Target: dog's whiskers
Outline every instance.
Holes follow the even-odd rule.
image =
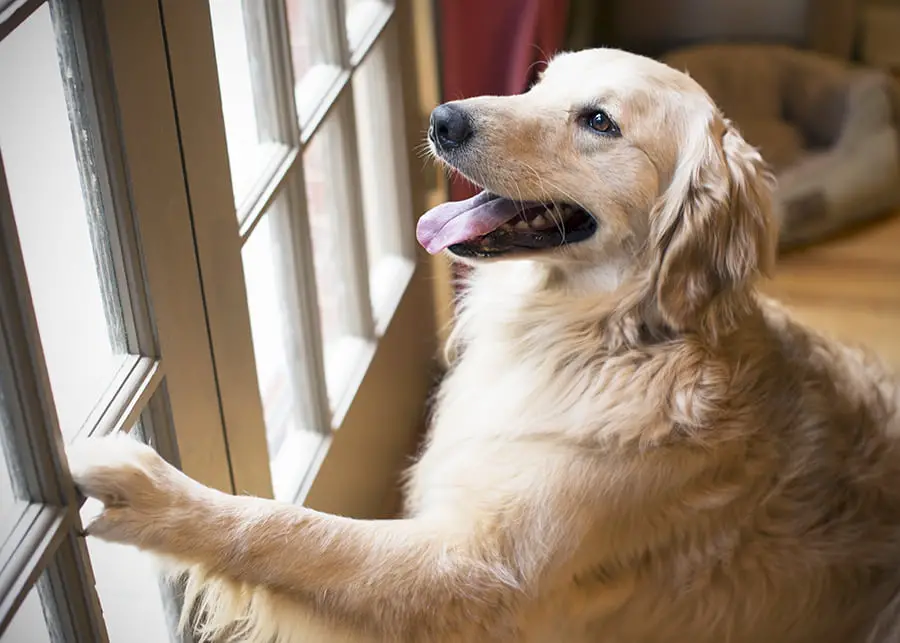
[[[550,219],[555,225],[561,236],[561,241],[560,245],[566,245],[566,233],[564,219],[559,209],[559,205],[554,201],[550,201],[551,207],[545,208],[547,214]],[[539,185],[540,192],[544,194],[548,193],[544,186],[544,179],[536,169],[526,162],[521,161],[523,166],[534,175]]]
[[[551,188],[562,194],[566,199],[569,202],[579,207],[596,222],[599,223],[593,213],[569,192],[548,179],[547,182]],[[545,179],[539,175],[534,169],[529,167],[535,174],[542,183]],[[560,245],[567,245],[568,243],[563,233],[563,237]]]

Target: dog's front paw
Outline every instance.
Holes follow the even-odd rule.
[[[67,449],[70,472],[76,485],[86,496],[96,498],[104,504],[104,509],[97,518],[85,528],[88,533],[108,540],[145,547],[158,548],[158,534],[169,526],[187,493],[187,478],[164,460],[151,448],[125,435],[117,435],[111,437],[78,441]]]

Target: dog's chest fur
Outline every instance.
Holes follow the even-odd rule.
[[[873,608],[888,601],[900,563],[900,470],[896,446],[884,434],[897,431],[896,382],[858,354],[808,334],[776,310],[756,317],[730,348],[714,355],[686,341],[610,355],[600,348],[600,329],[582,316],[548,306],[544,328],[512,323],[522,308],[539,309],[541,303],[518,301],[514,292],[504,301],[470,301],[469,342],[442,390],[429,447],[411,474],[409,498],[412,512],[508,513],[521,497],[540,495],[547,476],[570,476],[573,488],[590,479],[594,494],[576,500],[589,506],[596,519],[585,537],[569,552],[537,586],[531,615],[522,626],[527,640],[565,641],[817,642],[862,640],[860,630]],[[544,468],[544,461],[564,454],[573,461],[570,471]],[[560,639],[562,622],[572,629]]]

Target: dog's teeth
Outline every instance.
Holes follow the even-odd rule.
[[[516,230],[521,231],[527,231],[530,227],[528,222],[524,220],[519,220],[514,226]]]
[[[542,227],[546,225],[547,221],[544,216],[540,214],[536,216],[531,220],[531,227]]]

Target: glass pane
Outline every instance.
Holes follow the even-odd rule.
[[[49,9],[45,4],[0,43],[0,146],[49,375],[61,426],[67,435],[78,430],[122,366],[126,344],[122,308],[117,294],[108,232],[100,214],[85,204],[96,201],[91,193],[97,189],[92,159],[79,158],[73,139],[73,127],[78,132],[80,149],[84,143],[77,106],[68,105],[58,62],[56,42]]]
[[[158,569],[155,559],[131,547],[108,542],[89,536],[86,541],[95,580],[95,587],[100,600],[104,619],[111,643],[161,643],[174,640],[170,630],[167,607],[163,593],[162,572]],[[80,514],[84,525],[88,523],[102,510],[102,503],[95,499],[88,499],[82,507]],[[146,443],[142,421],[130,431],[134,437]]]
[[[308,35],[309,21],[305,0],[289,0],[286,4],[287,8],[291,47],[291,54],[295,78],[299,81],[316,62],[321,63],[327,63],[319,53],[313,50],[311,41]]]
[[[301,123],[305,123],[340,73],[340,39],[342,35],[337,27],[335,7],[329,2],[318,0],[286,0],[292,60],[296,85],[296,99],[298,114]]]
[[[236,204],[240,204],[252,191],[263,175],[278,146],[263,126],[263,114],[257,113],[260,108],[267,108],[269,101],[260,78],[253,76],[267,68],[268,61],[258,60],[251,46],[254,34],[249,32],[245,4],[239,0],[210,0],[210,9],[229,161]]]
[[[43,604],[37,587],[34,587],[29,593],[18,609],[5,632],[0,637],[0,643],[53,643],[47,623],[52,616],[44,611]]]
[[[379,18],[383,18],[386,5],[383,0],[344,0],[346,20],[347,35],[351,50],[357,49],[363,36],[370,30]]]
[[[357,258],[352,239],[360,238],[364,231],[353,229],[350,224],[352,203],[347,182],[350,163],[358,163],[356,158],[345,158],[340,118],[342,105],[338,105],[330,118],[323,123],[305,150],[303,159],[306,184],[307,206],[312,240],[315,275],[328,393],[333,406],[338,402],[353,371],[358,365],[356,359],[360,351],[364,350],[364,340],[356,336],[354,325],[354,297],[349,281],[353,275],[353,263]]]
[[[12,431],[4,405],[4,400],[0,396],[0,545],[4,542],[14,528],[23,508],[27,505],[20,490],[17,463],[13,458],[13,454],[7,447],[7,437]]]
[[[313,246],[318,302],[321,321],[323,342],[326,348],[344,333],[349,307],[347,287],[341,278],[342,267],[340,263],[341,252],[339,235],[349,232],[340,228],[341,218],[336,197],[334,177],[339,176],[342,169],[334,166],[337,162],[335,151],[337,122],[331,119],[324,124],[304,152],[304,162],[307,202]]]
[[[411,202],[401,92],[399,62],[394,41],[381,37],[353,76],[353,92],[366,232],[367,252],[369,264],[370,290],[374,303],[380,292],[390,288],[390,284],[384,284],[385,275],[394,274],[395,260],[400,257],[414,258]]]
[[[243,247],[242,254],[258,380],[264,412],[275,496],[279,500],[292,500],[304,472],[303,462],[311,460],[322,437],[314,423],[312,386],[316,368],[312,357],[306,353],[303,334],[303,324],[299,316],[299,294],[290,241],[290,233],[284,232],[289,225],[289,211],[284,200],[278,200],[262,218]]]
[[[9,530],[13,526],[14,518],[22,504],[17,495],[13,486],[11,471],[11,464],[1,442],[0,445],[0,545],[4,542]]]

